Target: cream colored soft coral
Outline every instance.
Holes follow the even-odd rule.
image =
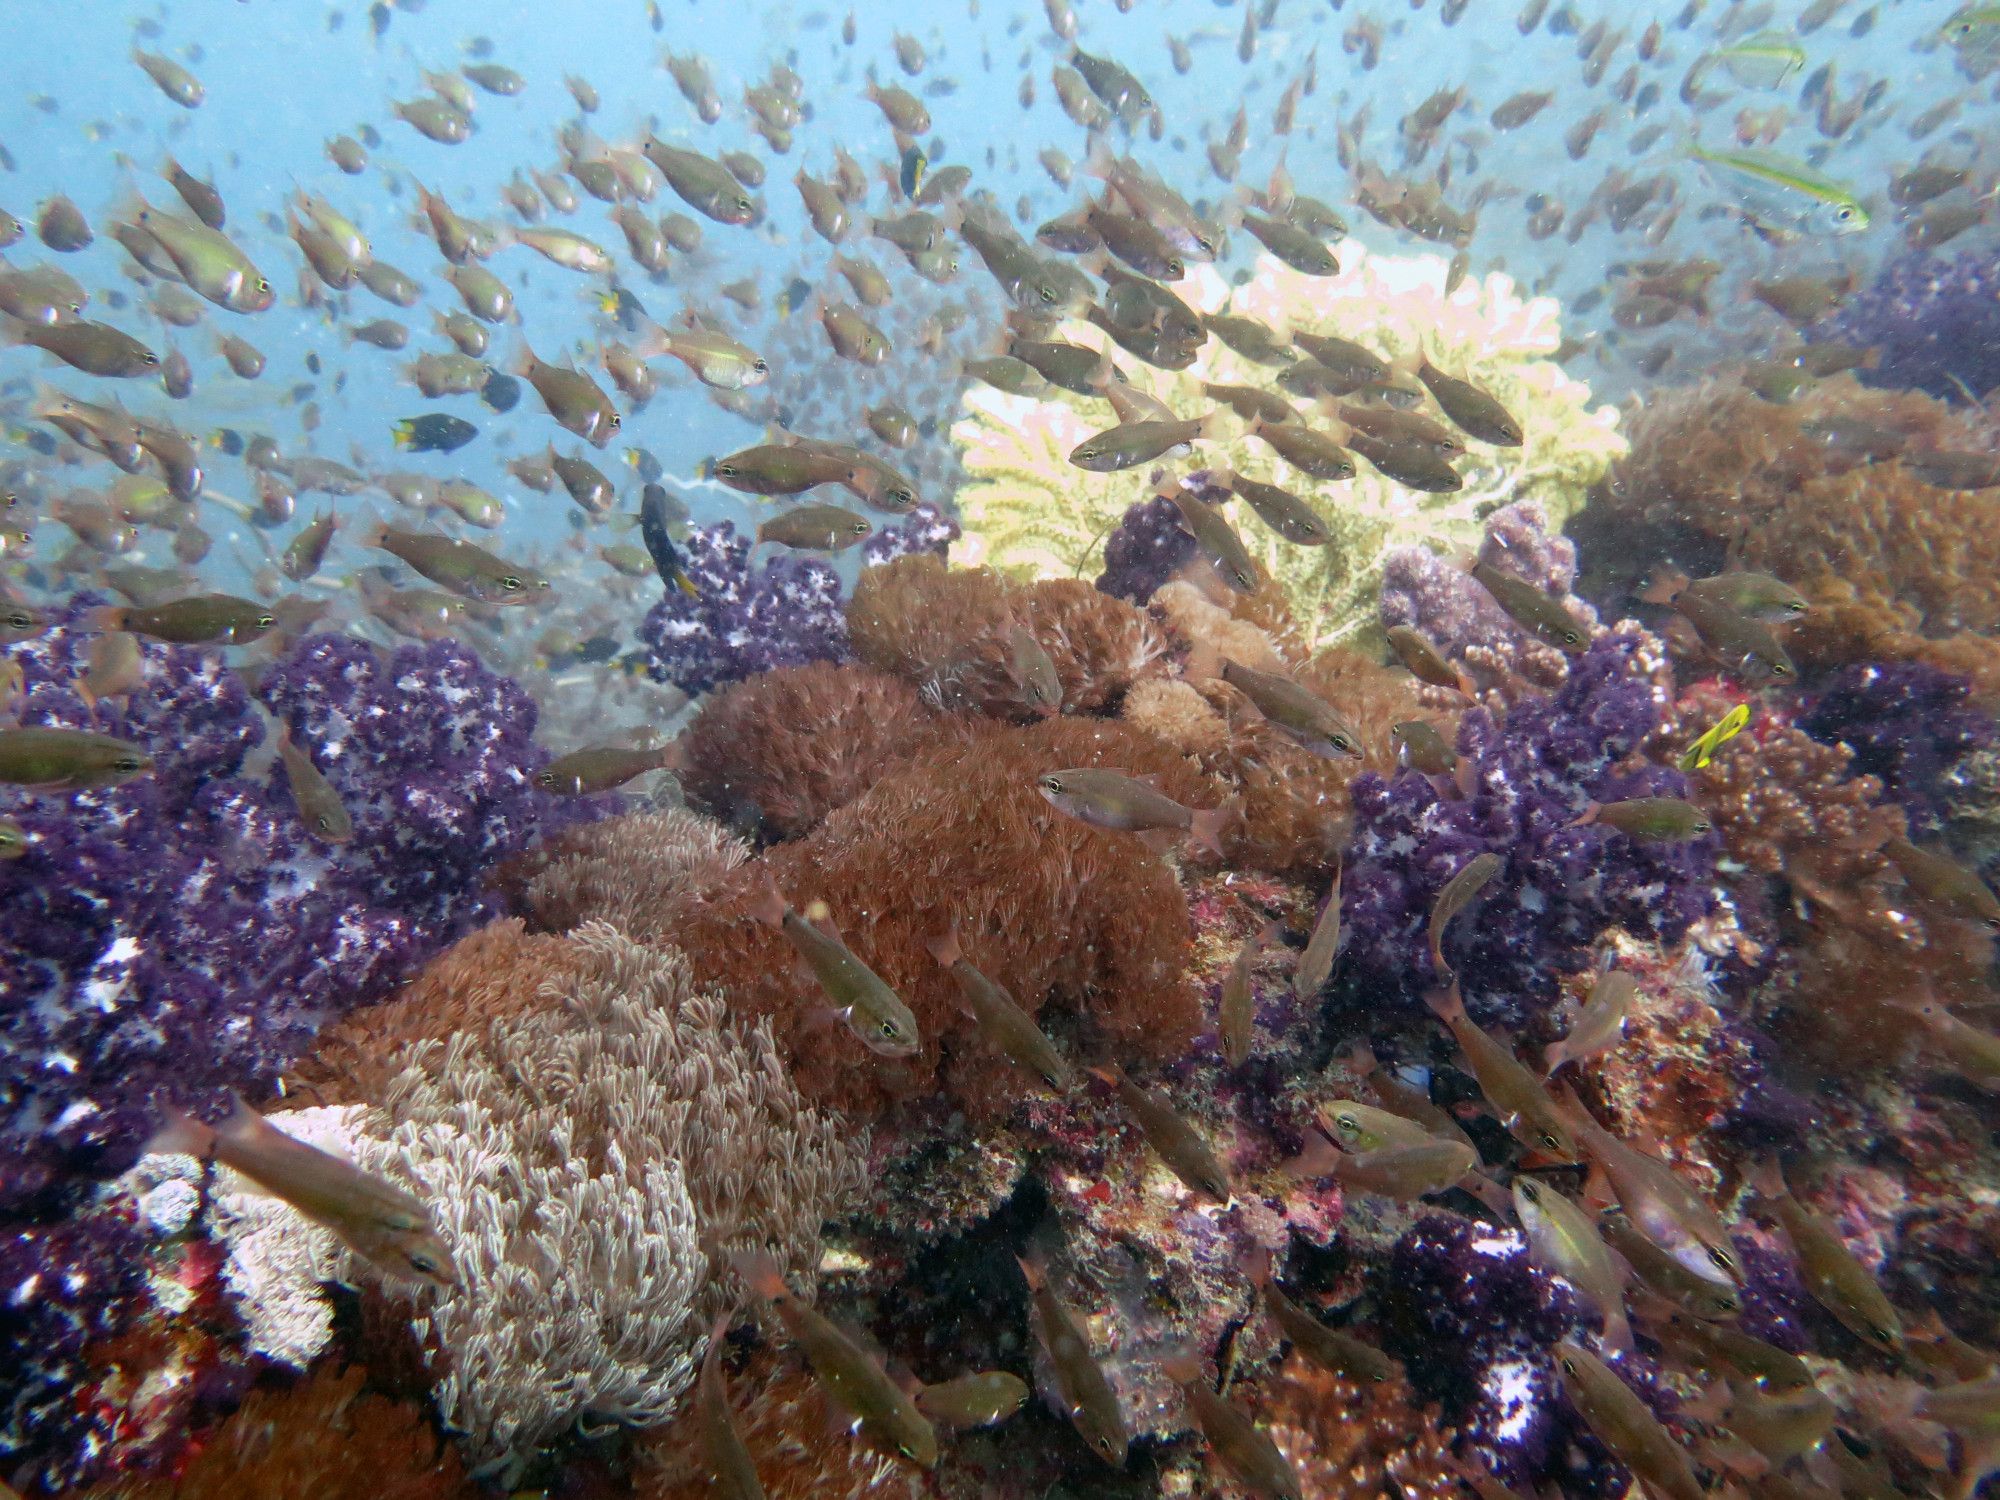
[[[1117,420],[1108,402],[1058,391],[1045,400],[1021,399],[975,383],[964,395],[967,416],[952,429],[973,482],[958,492],[965,535],[953,548],[953,561],[990,564],[1019,576],[1071,576],[1101,566],[1097,549],[1128,506],[1153,494],[1154,473],[1224,467],[1293,489],[1316,505],[1335,535],[1326,548],[1303,548],[1281,541],[1239,503],[1227,510],[1250,550],[1284,586],[1310,650],[1372,629],[1383,556],[1391,548],[1439,537],[1477,546],[1484,516],[1499,504],[1532,495],[1541,501],[1555,527],[1582,505],[1587,489],[1625,447],[1613,408],[1590,406],[1590,387],[1569,377],[1551,358],[1560,342],[1559,305],[1551,298],[1522,298],[1509,277],[1496,273],[1443,294],[1449,264],[1442,256],[1377,256],[1350,239],[1337,247],[1344,271],[1331,278],[1308,278],[1263,255],[1250,282],[1233,289],[1211,266],[1196,267],[1173,289],[1196,310],[1255,316],[1286,336],[1299,331],[1345,337],[1414,368],[1418,355],[1489,390],[1524,424],[1527,443],[1518,450],[1478,445],[1459,464],[1466,486],[1445,496],[1411,491],[1362,465],[1355,480],[1328,485],[1294,471],[1231,417],[1222,441],[1198,444],[1192,456],[1111,474],[1088,473],[1067,463],[1071,448]],[[1250,363],[1211,337],[1186,371],[1157,370],[1120,353],[1117,361],[1133,384],[1191,418],[1211,408],[1201,382],[1272,387],[1273,368]],[[1101,348],[1105,335],[1087,324],[1070,322],[1059,337]]]

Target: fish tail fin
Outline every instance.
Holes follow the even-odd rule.
[[[775,882],[767,875],[761,887],[752,891],[750,913],[757,921],[774,928],[782,928],[787,909],[786,904]]]
[[[1448,548],[1445,560],[1462,571],[1470,574],[1478,561],[1477,555],[1469,548],[1460,543],[1451,543]]]
[[[1195,847],[1209,849],[1219,858],[1224,856],[1221,836],[1224,830],[1243,813],[1244,803],[1241,795],[1233,796],[1215,809],[1195,811],[1190,826],[1190,840]]]
[[[540,363],[524,335],[519,345],[509,361],[507,372],[521,379],[531,379],[533,370]]]
[[[1178,1384],[1185,1386],[1199,1383],[1203,1377],[1201,1365],[1193,1355],[1184,1349],[1166,1355],[1161,1359],[1160,1368],[1168,1378]]]
[[[1190,649],[1189,656],[1183,671],[1183,681],[1198,682],[1222,677],[1228,664],[1213,642],[1197,638]]]
[[[1093,133],[1089,138],[1085,160],[1079,169],[1086,174],[1108,182],[1117,165],[1110,146],[1103,136]]]
[[[720,1365],[720,1352],[726,1341],[728,1329],[740,1311],[740,1307],[732,1305],[716,1316],[711,1325],[707,1344],[701,1363],[704,1376]]]
[[[1046,1262],[1040,1250],[1030,1245],[1024,1253],[1016,1256],[1016,1261],[1031,1292],[1041,1290],[1046,1284]]]
[[[1766,1156],[1757,1161],[1748,1176],[1753,1188],[1762,1198],[1774,1202],[1791,1197],[1778,1158]]]
[[[1364,1038],[1356,1041],[1350,1050],[1346,1059],[1348,1067],[1364,1078],[1376,1072],[1379,1067],[1379,1062],[1370,1043]]]
[[[1663,563],[1654,566],[1641,590],[1632,596],[1640,602],[1659,605],[1670,605],[1691,580],[1689,574],[1670,563]]]
[[[1090,1067],[1085,1070],[1104,1083],[1116,1088],[1125,1082],[1124,1076],[1116,1064],[1108,1064],[1104,1067]]]
[[[403,419],[392,424],[392,444],[398,451],[409,451],[415,447],[415,419]]]
[[[84,623],[84,629],[108,633],[121,631],[125,628],[126,608],[121,606],[107,605],[95,608],[87,613]]]
[[[754,1295],[766,1301],[775,1303],[787,1300],[791,1294],[783,1279],[780,1269],[768,1252],[760,1249],[737,1251],[729,1258],[732,1267]]]
[[[1606,1347],[1622,1354],[1630,1354],[1633,1350],[1632,1332],[1627,1314],[1623,1307],[1615,1305],[1604,1309],[1604,1327],[1602,1341]]]
[[[955,918],[946,933],[927,939],[926,948],[942,966],[951,967],[961,960],[964,956],[959,937],[957,923]]]
[[[1226,418],[1230,413],[1228,407],[1217,407],[1201,419],[1199,428],[1195,435],[1197,441],[1221,442],[1226,440],[1229,436]]]
[[[1425,1004],[1442,1020],[1449,1024],[1466,1019],[1462,994],[1458,980],[1454,976],[1448,988],[1431,990],[1425,993]]]
[[[1282,1170],[1297,1180],[1314,1179],[1334,1175],[1344,1155],[1322,1132],[1316,1130],[1307,1136],[1300,1154],[1280,1164]]]
[[[374,510],[372,506],[368,506],[355,518],[353,539],[356,546],[363,548],[380,547],[386,538],[389,525]]]
[[[1587,802],[1583,811],[1569,823],[1568,827],[1576,827],[1588,825],[1597,821],[1598,816],[1602,809],[1602,805],[1594,800]]]
[[[147,1142],[143,1150],[149,1154],[182,1154],[205,1158],[213,1156],[217,1135],[214,1129],[171,1105],[162,1107],[162,1125]]]

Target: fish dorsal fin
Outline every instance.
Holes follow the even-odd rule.
[[[806,920],[824,935],[836,942],[844,943],[844,937],[838,925],[833,918],[830,907],[822,900],[815,899],[809,902],[803,914]]]

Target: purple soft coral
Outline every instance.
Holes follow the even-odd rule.
[[[1129,506],[1119,524],[1105,539],[1105,570],[1095,581],[1098,590],[1140,605],[1195,557],[1195,539],[1183,526],[1180,512],[1170,499],[1155,497]],[[1195,490],[1204,499],[1221,500],[1227,492]]]
[[[650,610],[640,630],[650,650],[652,676],[694,694],[777,667],[802,665],[819,660],[843,661],[849,653],[839,575],[822,560],[781,556],[752,571],[750,560],[753,542],[736,534],[733,524],[726,521],[695,530],[683,548],[683,564],[698,593],[693,598],[672,589]]]
[[[479,870],[553,823],[590,814],[532,788],[534,702],[453,642],[404,647],[388,657],[346,636],[311,636],[264,674],[259,693],[317,762],[356,820],[355,840],[335,851],[306,838],[281,771],[244,774],[245,757],[266,736],[241,677],[214,651],[146,644],[144,681],[123,708],[101,703],[95,718],[73,687],[95,635],[80,625],[89,598],[80,596],[48,635],[7,649],[24,670],[23,724],[95,728],[136,741],[156,757],[156,773],[115,789],[7,800],[30,838],[26,855],[0,865],[0,992],[7,1000],[0,1055],[0,1213],[51,1211],[71,1175],[104,1176],[128,1165],[153,1124],[155,1099],[169,1091],[182,1100],[265,1084],[306,1045],[324,1018],[387,989],[493,908],[477,890]]]
[[[1940,779],[1961,757],[1995,743],[1996,727],[1992,717],[1967,705],[1970,681],[1919,662],[1858,663],[1845,668],[1798,719],[1798,727],[1824,744],[1844,743],[1854,752],[1853,773],[1879,776],[1888,796],[1904,806],[1914,836],[1937,835],[1943,826]]]
[[[1808,331],[1808,339],[1838,341],[1880,352],[1878,365],[1855,372],[1865,383],[1888,389],[1918,388],[1949,402],[1982,397],[2000,383],[2000,264],[1991,250],[1967,250],[1948,261],[1919,250],[1890,259],[1867,290],[1851,295],[1840,309]]]
[[[1354,832],[1345,858],[1349,972],[1369,993],[1411,1001],[1441,980],[1430,961],[1425,927],[1441,887],[1476,855],[1489,851],[1503,860],[1478,910],[1452,924],[1444,950],[1478,1019],[1515,1021],[1553,997],[1556,978],[1586,966],[1591,945],[1609,925],[1672,944],[1709,909],[1717,839],[1713,834],[1685,844],[1644,844],[1602,824],[1575,825],[1590,802],[1686,794],[1685,778],[1664,768],[1615,769],[1658,724],[1660,712],[1645,658],[1650,638],[1621,632],[1601,637],[1571,664],[1568,681],[1553,697],[1524,698],[1499,723],[1483,708],[1470,711],[1461,724],[1458,751],[1474,773],[1470,798],[1447,798],[1424,775],[1364,773],[1353,785]]]

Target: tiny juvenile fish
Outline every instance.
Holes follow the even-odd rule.
[[[1531,1150],[1565,1164],[1580,1160],[1579,1148],[1562,1116],[1534,1074],[1517,1060],[1512,1051],[1472,1021],[1465,1011],[1462,995],[1455,980],[1448,990],[1428,993],[1425,1000],[1453,1033],[1472,1072],[1505,1128]]]
[[[1304,950],[1294,970],[1293,987],[1295,997],[1302,1003],[1308,1003],[1316,998],[1330,976],[1341,945],[1341,866],[1337,863],[1332,886]]]
[[[92,732],[54,728],[28,727],[0,729],[0,783],[53,792],[118,786],[152,770],[154,759],[135,743]]]
[[[772,1307],[839,1408],[852,1412],[872,1434],[923,1468],[934,1467],[939,1455],[935,1430],[909,1397],[870,1353],[788,1290],[772,1257],[761,1251],[738,1254],[733,1266],[753,1292]]]
[[[1449,977],[1453,972],[1442,956],[1442,940],[1449,925],[1501,870],[1502,862],[1499,856],[1484,851],[1473,858],[1451,876],[1435,897],[1428,923],[1428,939],[1433,965],[1440,973]]]
[[[1391,726],[1391,738],[1396,748],[1398,764],[1428,776],[1449,776],[1455,772],[1459,764],[1459,755],[1434,724],[1423,720],[1409,720]]]
[[[1082,1324],[1049,1286],[1045,1264],[1033,1249],[1026,1257],[1016,1257],[1034,1302],[1036,1331],[1048,1356],[1061,1409],[1094,1454],[1113,1468],[1124,1468],[1130,1439],[1118,1399],[1091,1352],[1088,1336]]]
[[[1712,830],[1712,822],[1701,809],[1681,799],[1665,797],[1646,797],[1605,804],[1592,803],[1571,825],[1576,826],[1595,822],[1609,825],[1640,843],[1680,843],[1702,837]]]
[[[1251,970],[1259,953],[1281,931],[1281,924],[1271,923],[1243,942],[1222,983],[1218,1008],[1218,1027],[1224,1055],[1231,1066],[1239,1067],[1248,1060],[1254,1035],[1255,997],[1251,979]]]
[[[1589,640],[1584,628],[1574,615],[1553,596],[1536,586],[1494,567],[1482,559],[1475,559],[1468,571],[1474,579],[1486,588],[1500,607],[1512,620],[1544,643],[1570,654],[1579,654],[1588,648]]]
[[[1292,544],[1303,546],[1324,546],[1334,539],[1328,522],[1303,498],[1283,488],[1254,480],[1230,470],[1222,470],[1215,477],[1251,507],[1266,526]]]
[[[534,774],[534,783],[544,790],[567,796],[594,795],[614,790],[640,775],[671,765],[675,757],[675,747],[670,744],[650,749],[596,747],[575,751],[554,760]]]
[[[423,1202],[383,1179],[284,1133],[233,1094],[233,1112],[221,1125],[210,1126],[169,1108],[162,1128],[146,1145],[149,1152],[187,1154],[220,1161],[331,1231],[356,1254],[394,1275],[451,1287],[458,1281],[450,1252],[432,1226]]]
[[[1589,1215],[1553,1188],[1533,1178],[1518,1174],[1511,1185],[1515,1208],[1527,1238],[1531,1263],[1544,1272],[1562,1277],[1603,1320],[1605,1346],[1626,1353],[1632,1348],[1631,1333],[1625,1310],[1621,1275]]]
[[[1556,1363],[1561,1381],[1572,1405],[1612,1455],[1668,1500],[1703,1500],[1705,1492],[1696,1480],[1689,1455],[1665,1430],[1640,1398],[1610,1367],[1569,1338],[1556,1346]]]
[[[1221,1205],[1229,1202],[1233,1192],[1226,1172],[1199,1134],[1157,1092],[1134,1085],[1117,1067],[1089,1070],[1099,1079],[1111,1085],[1155,1152],[1190,1191]]]
[[[946,935],[930,940],[927,946],[934,958],[953,973],[968,1012],[977,1022],[984,1038],[1017,1066],[1036,1076],[1059,1094],[1070,1092],[1075,1080],[1068,1067],[1030,1015],[1019,1006],[1005,988],[982,973],[965,957],[955,925]]]
[[[93,612],[88,628],[110,631],[126,631],[180,644],[247,644],[260,638],[276,623],[275,616],[262,604],[228,595],[210,594],[174,601],[151,607],[107,606]]]
[[[992,1425],[1008,1418],[1025,1405],[1030,1389],[1020,1378],[1007,1371],[988,1371],[968,1374],[940,1384],[920,1387],[914,1398],[919,1411],[956,1432]]]
[[[339,796],[305,752],[292,741],[289,723],[281,723],[277,747],[300,818],[309,832],[324,842],[337,845],[351,841],[354,832],[352,819]]]
[[[907,1057],[921,1050],[922,1041],[914,1015],[900,997],[831,930],[830,919],[825,926],[809,921],[787,905],[774,885],[767,883],[751,904],[750,913],[756,920],[780,931],[800,955],[834,1005],[834,1012],[868,1048],[884,1056]]]
[[[1624,1024],[1637,995],[1637,982],[1628,972],[1613,970],[1599,976],[1588,1001],[1567,1035],[1546,1049],[1543,1056],[1545,1080],[1566,1063],[1581,1061],[1598,1055],[1616,1044],[1622,1035]]]
[[[1212,1391],[1197,1360],[1182,1354],[1163,1361],[1162,1372],[1181,1387],[1212,1450],[1225,1469],[1247,1490],[1268,1500],[1299,1500],[1302,1493],[1296,1473],[1267,1433],[1233,1403]]]
[[[1272,725],[1309,752],[1330,759],[1364,757],[1358,732],[1327,702],[1286,675],[1257,671],[1225,657],[1221,674],[1225,682],[1238,689]]]
[[[1705,767],[1711,763],[1715,751],[1744,728],[1749,721],[1751,714],[1749,704],[1743,703],[1735,706],[1719,721],[1689,745],[1675,763],[1684,774]]]
[[[836,506],[807,504],[796,507],[760,524],[757,531],[757,540],[800,550],[839,552],[865,541],[873,532],[873,525],[864,517]]]
[[[1109,769],[1079,768],[1046,773],[1037,778],[1036,789],[1062,813],[1096,827],[1126,832],[1161,834],[1186,829],[1193,844],[1221,855],[1220,832],[1241,812],[1236,798],[1213,810],[1190,810],[1143,781]]]

